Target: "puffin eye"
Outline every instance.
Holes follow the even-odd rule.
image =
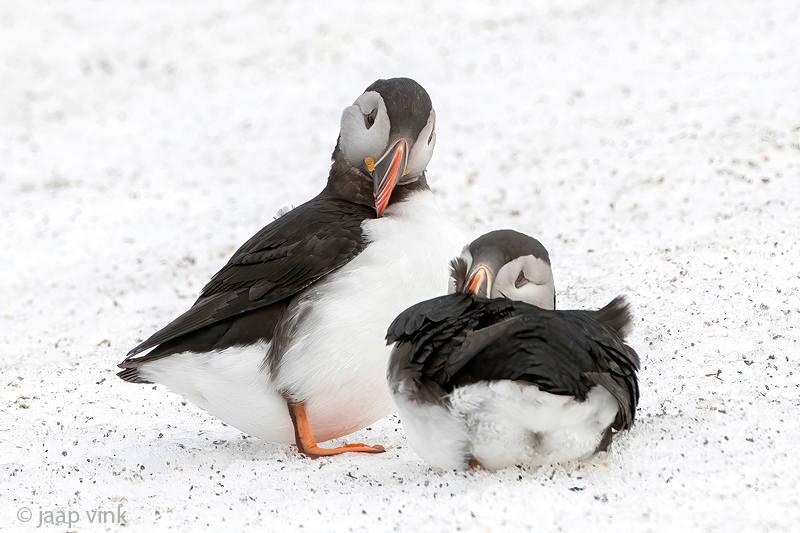
[[[370,129],[374,123],[376,118],[377,113],[377,109],[374,109],[370,114],[366,115],[365,116],[365,124],[367,129]]]
[[[524,271],[520,271],[519,275],[515,281],[515,287],[518,289],[527,284],[529,281],[524,275]]]
[[[427,142],[428,146],[431,143],[434,136],[435,130],[435,125],[432,129],[431,133]]]

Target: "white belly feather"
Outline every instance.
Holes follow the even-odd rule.
[[[417,302],[447,293],[449,260],[459,254],[467,239],[441,213],[432,194],[426,191],[415,194],[406,201],[391,205],[381,218],[366,221],[361,225],[369,246],[349,263],[305,291],[290,307],[289,314],[302,317],[275,375],[270,376],[263,363],[266,344],[234,348],[210,354],[182,353],[144,364],[139,372],[145,379],[165,385],[231,425],[266,440],[293,443],[294,435],[282,392],[304,402],[313,433],[320,442],[348,434],[362,428],[394,411],[385,376],[390,349],[383,340],[388,326],[401,311]]]
[[[573,397],[556,395],[543,392],[533,385],[518,381],[503,380],[492,382],[482,382],[455,389],[449,396],[450,406],[421,405],[412,398],[396,397],[400,414],[409,443],[422,458],[438,468],[449,469],[467,469],[469,457],[474,457],[483,467],[494,470],[518,464],[534,466],[585,458],[595,451],[605,431],[613,422],[618,410],[617,402],[607,390],[599,386],[593,386],[585,402],[578,402]]]

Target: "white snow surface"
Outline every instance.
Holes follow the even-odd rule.
[[[800,3],[793,1],[704,1],[400,2],[108,1],[70,0],[27,2],[8,0],[0,9],[0,531],[33,531],[40,521],[80,512],[78,523],[41,528],[65,531],[117,531],[121,525],[88,521],[94,510],[123,510],[128,531],[748,531],[800,531],[800,345]],[[360,441],[387,446],[387,454],[307,459],[290,447],[248,437],[160,387],[126,384],[113,375],[127,351],[190,306],[200,289],[236,249],[286,204],[298,205],[323,188],[342,112],[375,78],[411,76],[430,92],[437,114],[437,148],[429,167],[429,179],[443,209],[472,238],[494,228],[514,228],[539,238],[552,254],[559,308],[598,308],[618,294],[627,294],[637,310],[630,341],[642,358],[641,399],[635,427],[615,440],[610,451],[582,463],[457,473],[430,468],[408,447],[396,415],[335,443]]]

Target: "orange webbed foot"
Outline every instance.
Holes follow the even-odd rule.
[[[305,407],[303,403],[298,403],[287,401],[289,411],[294,427],[297,447],[301,453],[313,459],[321,457],[331,456],[349,452],[372,453],[381,453],[385,452],[384,446],[379,445],[371,446],[361,443],[356,443],[334,448],[320,448],[317,444],[310,427],[305,411]]]

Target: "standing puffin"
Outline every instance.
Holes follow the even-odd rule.
[[[638,354],[622,341],[632,318],[624,298],[617,298],[598,311],[555,311],[554,284],[548,253],[537,240],[509,229],[485,234],[466,247],[460,256],[451,262],[454,293],[417,304],[400,314],[387,331],[387,341],[394,346],[387,373],[390,391],[396,402],[410,446],[428,463],[444,469],[463,469],[478,465],[494,470],[521,463],[538,465],[583,458],[608,447],[613,430],[627,429],[632,426],[639,395],[636,373],[639,366]]]
[[[425,170],[435,146],[435,114],[428,93],[411,78],[378,80],[344,110],[326,187],[313,199],[281,215],[246,242],[204,288],[194,306],[128,353],[119,375],[125,382],[162,384],[236,428],[266,440],[297,445],[301,452],[313,458],[352,451],[378,453],[383,447],[354,444],[330,450],[316,444],[355,432],[395,410],[384,378],[390,350],[382,340],[386,327],[398,313],[412,304],[447,292],[447,260],[462,248],[465,238],[440,210],[426,180]]]

